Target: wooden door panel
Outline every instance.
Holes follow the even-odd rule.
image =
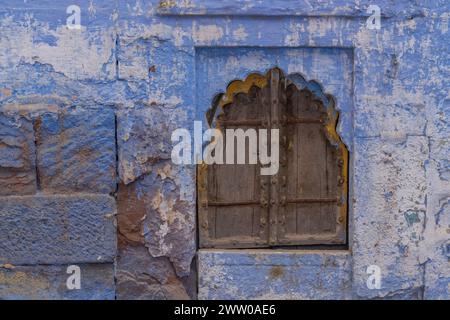
[[[206,237],[201,237],[200,244],[207,247],[258,247],[267,245],[267,230],[268,208],[261,206],[262,181],[267,177],[260,177],[260,165],[249,164],[248,151],[250,147],[249,141],[246,139],[246,149],[245,164],[237,164],[238,149],[235,143],[234,164],[210,165],[206,173],[207,179],[207,198],[208,208],[204,217],[209,227]],[[223,113],[217,117],[217,128],[223,132],[224,157],[227,144],[226,129],[241,129],[245,131],[250,128],[258,129],[263,125],[265,113],[261,105],[261,96],[264,92],[259,88],[250,86],[248,94],[236,94],[232,102],[223,108]]]

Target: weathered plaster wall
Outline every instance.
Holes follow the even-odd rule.
[[[299,72],[322,85],[324,90],[334,95],[342,115],[339,131],[351,152],[351,180],[349,250],[285,254],[278,260],[270,253],[201,252],[198,256],[199,298],[268,298],[272,297],[327,298],[449,298],[450,183],[449,144],[450,89],[449,1],[300,1],[222,1],[200,0],[166,1],[100,1],[0,0],[0,264],[0,298],[48,297],[77,298],[196,298],[196,275],[195,168],[175,166],[170,160],[170,133],[176,127],[192,128],[193,120],[201,120],[214,94],[224,90],[228,82],[252,72],[261,72],[278,65],[287,73]],[[65,265],[78,263],[85,274],[81,291],[64,291]],[[81,30],[66,29],[66,7],[72,4],[81,6]],[[378,290],[368,290],[366,267],[375,264],[382,268],[382,287]],[[382,11],[381,30],[371,30],[366,27],[368,5],[377,4]],[[241,263],[256,274],[250,279],[238,270]],[[278,265],[288,266],[280,277],[270,269]],[[321,280],[329,290],[313,287],[314,279]],[[309,279],[294,286],[289,282],[291,278]],[[265,280],[273,287],[269,291],[259,282]],[[251,279],[258,283],[250,291]]]

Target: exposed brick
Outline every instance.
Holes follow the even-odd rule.
[[[68,277],[72,274],[67,273],[67,265],[61,266],[47,266],[43,265],[33,266],[16,266],[12,268],[5,268],[0,266],[0,299],[14,300],[23,299],[29,300],[38,299],[43,299],[47,300],[52,299],[74,299],[89,300],[104,299],[111,300],[115,298],[114,267],[110,262],[109,264],[80,264],[81,288],[77,289],[69,290],[66,285]]]
[[[17,113],[12,114],[0,113],[0,195],[21,195],[32,194],[36,192],[35,154],[35,149],[33,127],[32,121],[28,118]]]
[[[116,187],[115,179],[116,175],[115,121],[114,111],[107,109],[99,110],[73,110],[56,113],[44,113],[36,118],[37,156],[40,185],[44,192],[67,192],[74,191],[108,193],[114,192]]]
[[[115,202],[112,197],[104,195],[89,195],[84,194],[76,196],[34,196],[12,197],[0,197],[0,263],[9,263],[15,265],[79,263],[106,262],[113,261],[116,251],[116,235],[114,223],[115,207]]]

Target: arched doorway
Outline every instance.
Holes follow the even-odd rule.
[[[206,115],[209,125],[225,133],[229,129],[279,130],[279,168],[275,174],[270,176],[260,174],[262,163],[250,164],[203,164],[199,166],[197,179],[199,232],[200,248],[250,248],[295,245],[345,244],[347,240],[348,151],[336,131],[339,116],[332,96],[324,94],[320,85],[313,81],[307,82],[299,73],[285,76],[279,68],[273,68],[264,75],[251,73],[244,81],[237,80],[230,83],[225,92],[216,97]],[[252,140],[246,139],[246,146],[250,149]]]

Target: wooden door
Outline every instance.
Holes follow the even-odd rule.
[[[338,116],[330,96],[318,95],[308,88],[308,82],[298,82],[298,77],[285,77],[279,69],[273,68],[264,76],[252,73],[245,81],[235,81],[230,84],[227,91],[209,113],[209,123],[224,133],[229,129],[278,129],[280,138],[279,167],[277,174],[270,176],[260,175],[260,164],[224,164],[202,165],[198,171],[198,184],[200,247],[231,248],[243,248],[314,244],[345,244],[346,238],[348,152],[336,132]],[[247,140],[246,151],[250,147]]]

